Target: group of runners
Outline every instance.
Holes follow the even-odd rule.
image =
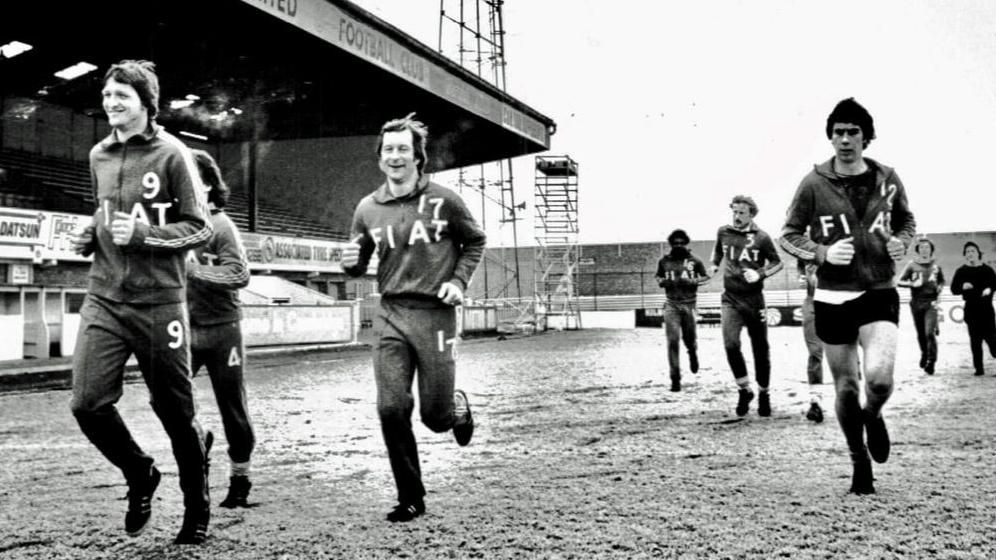
[[[126,360],[134,355],[176,457],[185,510],[176,543],[199,544],[207,537],[211,507],[208,478],[213,435],[198,422],[191,378],[203,364],[208,370],[223,422],[230,461],[229,490],[222,507],[247,507],[254,434],[247,407],[238,289],[249,282],[248,266],[238,231],[223,210],[229,192],[218,166],[208,153],[189,149],[155,122],[159,100],[158,78],[151,62],[127,60],[111,66],[104,76],[102,95],[111,133],[89,153],[97,210],[91,223],[72,236],[73,249],[93,258],[74,359],[72,411],[86,437],[122,473],[129,489],[125,531],[136,536],[147,526],[161,475],[153,458],[140,449],[117,411]],[[804,264],[812,305],[810,382],[820,382],[818,351],[826,357],[836,386],[836,413],[855,466],[851,492],[874,493],[871,460],[885,462],[891,445],[882,410],[892,392],[899,309],[895,267],[914,240],[915,230],[904,187],[893,169],[862,156],[875,133],[871,115],[853,99],[845,99],[827,117],[826,134],[836,154],[804,177],[792,201],[779,239],[774,239],[754,224],[758,209],[751,197],[739,196],[731,201],[732,221],[719,229],[710,272],[723,268],[722,322],[725,351],[738,388],[737,415],[746,415],[755,397],[759,415],[770,415],[770,363],[762,284],[782,268],[776,243]],[[408,522],[426,512],[419,456],[411,422],[416,374],[421,421],[434,432],[450,432],[460,447],[471,442],[475,426],[468,395],[455,385],[456,310],[484,252],[487,238],[458,194],[429,180],[426,172],[428,128],[411,114],[383,125],[375,152],[385,181],[358,203],[342,254],[343,269],[352,276],[364,275],[374,255],[378,260],[376,277],[381,297],[372,356],[378,415],[397,489],[397,504],[385,515],[388,522]],[[704,263],[688,251],[689,235],[678,229],[669,238],[670,254],[661,261],[658,278],[667,291],[665,314],[673,391],[681,391],[679,340],[684,339],[692,372],[698,369],[695,329],[695,290],[708,278]],[[994,349],[991,297],[996,281],[974,243],[964,249],[969,263],[953,275],[952,290],[978,306],[965,309],[974,351],[985,341]],[[930,306],[923,304],[945,281],[927,254],[901,276],[914,291],[924,369],[932,373],[936,357]],[[742,329],[748,329],[755,363],[755,393],[739,343]]]

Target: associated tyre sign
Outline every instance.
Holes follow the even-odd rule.
[[[312,271],[338,273],[343,273],[341,262],[343,242],[250,233],[241,233],[251,270]],[[374,257],[367,271],[371,273],[376,270],[376,260]]]

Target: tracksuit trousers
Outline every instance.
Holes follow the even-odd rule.
[[[378,338],[375,344],[373,361],[377,392],[377,408],[400,503],[410,503],[421,500],[426,493],[422,481],[417,447],[411,424],[414,401],[412,386],[417,371],[421,421],[431,430],[438,433],[450,430],[455,420],[453,397],[455,378],[456,315],[455,308],[424,300],[383,297],[377,320]]]
[[[206,367],[211,381],[226,437],[229,457],[232,463],[248,463],[255,445],[255,434],[249,417],[244,377],[245,354],[241,329],[239,321],[213,325],[197,325],[192,328],[191,352],[192,356],[192,371],[195,376],[202,366]]]
[[[188,316],[185,303],[138,305],[114,302],[91,294],[87,296],[81,309],[81,321],[73,363],[73,392],[71,409],[82,431],[110,462],[120,469],[130,484],[144,482],[154,461],[135,442],[115,406],[123,393],[123,375],[127,359],[134,353],[149,393],[152,407],[170,438],[177,465],[186,509],[204,507],[209,503],[203,431],[196,417],[191,381]]]

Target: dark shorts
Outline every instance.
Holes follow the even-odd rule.
[[[869,290],[859,297],[841,304],[831,304],[818,301],[814,301],[816,334],[823,343],[836,345],[855,343],[860,327],[876,321],[888,321],[898,325],[899,317],[899,295],[896,289]]]

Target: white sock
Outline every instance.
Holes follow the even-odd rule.
[[[238,476],[243,476],[248,477],[250,470],[250,461],[240,463],[232,462],[231,465],[231,476],[235,477]]]

